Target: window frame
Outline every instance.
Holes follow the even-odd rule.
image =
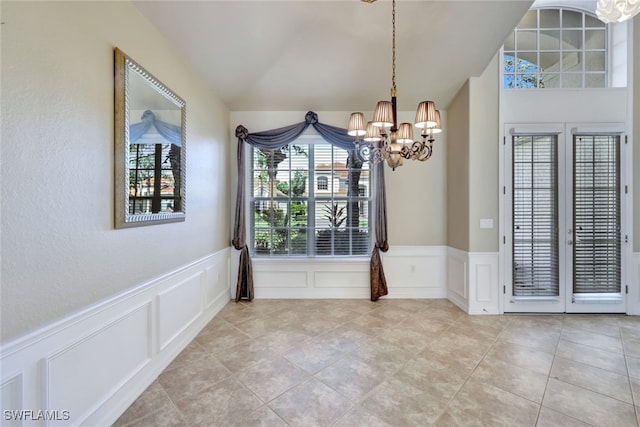
[[[611,57],[610,34],[611,28],[607,23],[597,27],[589,25],[587,18],[598,19],[591,11],[583,10],[578,8],[561,6],[555,7],[542,7],[530,8],[527,14],[535,11],[536,21],[534,26],[518,28],[521,23],[511,32],[501,48],[501,85],[503,90],[544,89],[574,89],[607,88],[611,87]],[[565,49],[563,43],[565,31],[574,31],[581,31],[580,49]],[[557,31],[559,44],[557,49],[541,49],[541,34]],[[547,10],[558,11],[558,27],[541,27],[541,12]],[[527,33],[535,33],[535,49],[518,49],[518,32]],[[604,54],[603,70],[588,70],[585,59],[588,54]],[[602,31],[604,36],[603,48],[588,48],[587,32]],[[557,70],[541,69],[541,57],[546,54],[558,54]],[[578,63],[582,66],[580,71],[564,69],[564,57],[570,54],[577,54],[580,59]],[[582,23],[580,27],[565,26],[563,22],[565,12],[580,13]],[[523,56],[535,56],[536,63],[525,60],[522,65],[531,64],[535,67],[529,72],[519,72],[519,66],[521,58],[518,53],[524,54]],[[559,84],[549,87],[540,86],[544,83],[543,76],[555,76]],[[602,76],[603,85],[588,84],[589,76]],[[580,76],[581,85],[565,85],[567,79]],[[510,56],[513,61],[512,70],[508,70],[505,61]],[[513,44],[510,49],[506,48],[510,37]],[[530,78],[535,78],[535,82],[531,82]]]
[[[337,185],[333,188],[332,182],[339,179],[333,166],[334,162],[334,150],[345,150],[329,143],[318,134],[311,132],[305,132],[287,146],[300,145],[309,146],[308,163],[304,172],[307,173],[306,188],[307,195],[303,197],[282,196],[270,197],[256,197],[253,192],[254,168],[254,152],[259,149],[247,143],[245,161],[245,187],[246,195],[245,212],[248,217],[247,226],[247,243],[252,257],[258,259],[284,259],[288,260],[303,259],[325,259],[346,258],[351,260],[364,258],[369,256],[373,246],[374,196],[375,168],[370,163],[364,171],[368,172],[368,180],[369,194],[365,196],[360,196],[360,189],[356,196],[337,196],[333,193],[340,191],[341,186]],[[290,237],[287,241],[288,245],[283,253],[274,252],[272,248],[267,252],[256,252],[255,236],[256,230],[255,217],[253,208],[258,202],[269,203],[267,199],[279,203],[289,203],[293,200],[307,202],[307,223],[305,228],[307,237],[306,252],[298,254],[293,252]],[[317,241],[316,234],[319,228],[316,223],[316,218],[319,214],[315,211],[319,202],[325,202],[329,200],[335,200],[347,205],[351,199],[361,208],[365,204],[367,225],[358,229],[366,229],[366,247],[362,253],[354,253],[353,236],[349,237],[349,253],[336,253],[332,242],[332,249],[330,254],[319,254],[316,245]],[[311,146],[324,144],[332,148],[331,175],[327,177],[327,190],[321,190],[323,194],[318,195],[315,156],[315,151]],[[289,230],[302,227],[292,227],[290,222],[287,227],[275,227]],[[352,230],[353,227],[344,226],[339,230]],[[345,171],[351,171],[345,164]],[[361,213],[358,218],[363,218]],[[291,173],[296,172],[292,168]],[[362,180],[358,183],[362,186]],[[270,229],[274,228],[271,224]]]

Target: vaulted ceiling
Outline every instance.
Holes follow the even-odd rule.
[[[377,100],[388,99],[391,85],[391,0],[382,0],[369,4],[359,0],[255,0],[168,1],[135,1],[137,8],[165,37],[192,68],[198,72],[232,111],[273,110],[335,110],[339,111],[372,110]],[[399,110],[414,110],[419,101],[430,99],[444,109],[466,80],[481,73],[532,3],[528,0],[443,0],[398,0],[396,7],[396,76]]]

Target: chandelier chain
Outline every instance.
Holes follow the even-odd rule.
[[[396,29],[395,6],[395,0],[393,0],[392,3],[392,96],[395,96],[396,88],[396,42],[395,44],[396,36]]]
[[[439,112],[436,108],[433,101],[421,101],[416,112],[415,126],[421,129],[421,140],[414,140],[411,124],[407,122],[400,123],[398,127],[397,108],[396,65],[396,0],[392,0],[392,76],[391,101],[378,101],[373,116],[373,120],[367,123],[362,112],[355,112],[351,114],[347,131],[348,135],[355,136],[355,148],[359,159],[376,164],[385,161],[394,170],[403,163],[403,159],[426,161],[432,156],[433,150],[434,135],[442,131]],[[360,0],[367,3],[371,3],[377,0]]]

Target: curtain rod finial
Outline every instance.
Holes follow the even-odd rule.
[[[246,139],[248,135],[248,131],[244,126],[240,125],[239,124],[236,128],[235,132],[235,136],[238,138],[245,140]]]

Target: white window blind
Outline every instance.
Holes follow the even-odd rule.
[[[619,293],[621,289],[621,234],[620,203],[620,172],[619,149],[620,136],[615,135],[574,136],[574,231],[575,235],[574,252],[574,294],[593,293]]]
[[[559,296],[558,218],[557,169],[557,135],[514,135],[512,139],[513,225],[513,296]]]
[[[303,135],[293,143],[275,150],[252,148],[250,211],[252,252],[253,256],[359,256],[368,255],[371,247],[371,205],[372,201],[369,164],[358,162],[353,153],[328,144],[319,137],[310,137]]]

